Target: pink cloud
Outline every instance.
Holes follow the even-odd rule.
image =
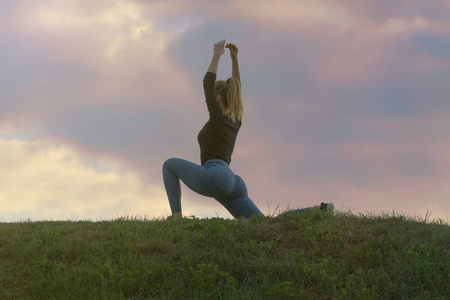
[[[60,60],[64,60],[67,68],[82,68],[89,78],[84,87],[85,92],[96,98],[96,104],[121,105],[113,100],[126,97],[135,99],[134,105],[141,108],[149,104],[144,101],[150,97],[154,100],[164,97],[176,98],[181,101],[190,99],[182,96],[191,93],[191,85],[188,75],[171,61],[165,52],[171,41],[179,35],[174,28],[168,30],[157,28],[155,20],[158,15],[172,6],[159,3],[152,5],[123,1],[119,1],[112,5],[97,3],[86,7],[75,1],[62,5],[58,2],[50,1],[44,2],[24,1],[12,11],[8,23],[10,30],[32,45],[33,51],[49,53]],[[24,87],[23,98],[38,94],[42,88],[58,89],[58,85],[53,74],[46,78],[45,73]],[[63,82],[62,91],[67,92],[70,88],[70,82]],[[52,102],[61,101],[62,95],[58,94]],[[93,105],[91,97],[88,103]],[[25,53],[31,57],[33,53]],[[45,97],[51,99],[51,94]],[[176,88],[171,87],[176,83]]]
[[[366,83],[376,78],[381,78],[388,69],[406,54],[394,51],[400,45],[416,34],[427,32],[432,33],[437,33],[445,31],[449,24],[445,19],[433,19],[425,14],[413,13],[397,15],[386,10],[382,17],[376,17],[372,11],[381,11],[385,5],[369,1],[357,4],[346,1],[321,2],[315,1],[247,1],[243,2],[235,2],[233,8],[242,18],[248,19],[262,27],[259,33],[259,38],[274,43],[270,48],[275,48],[279,40],[292,39],[294,46],[287,51],[288,55],[292,55],[292,60],[301,59],[305,54],[309,56],[309,69],[317,76],[317,80],[333,83],[347,83],[351,80]],[[396,11],[406,10],[409,4],[405,3],[399,6]],[[278,51],[272,49],[272,54]]]

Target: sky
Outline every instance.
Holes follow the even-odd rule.
[[[230,167],[245,180],[251,198],[264,213],[273,214],[289,209],[333,202],[337,210],[359,214],[397,214],[448,221],[450,212],[450,1],[326,0],[268,0],[228,1],[174,0],[149,1],[145,0],[40,0],[0,0],[0,179],[0,222],[14,222],[26,220],[102,220],[122,217],[157,218],[171,215],[161,175],[162,165],[167,158],[177,157],[200,163],[197,135],[208,118],[202,87],[202,80],[211,59],[214,42],[224,39],[238,46],[245,113]],[[198,195],[182,186],[184,215],[231,218],[230,214],[213,199]],[[218,78],[231,77],[231,62],[228,52],[221,57]]]

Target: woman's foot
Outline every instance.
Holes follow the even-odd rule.
[[[332,203],[321,203],[320,208],[321,211],[326,212],[332,214],[333,214],[334,210],[334,204]]]
[[[172,216],[173,219],[181,219],[182,217],[182,212],[176,212],[178,213],[173,213]]]

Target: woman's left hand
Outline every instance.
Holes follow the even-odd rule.
[[[214,43],[214,54],[218,54],[220,55],[224,54],[225,50],[224,47],[226,42],[225,40],[221,40],[221,41]]]

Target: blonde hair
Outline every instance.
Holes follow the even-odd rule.
[[[221,96],[226,109],[227,109],[223,114],[228,117],[231,122],[235,123],[241,121],[243,114],[244,110],[241,97],[241,87],[240,82],[237,78],[231,77],[226,81],[222,80],[216,81],[215,88],[216,94]]]

